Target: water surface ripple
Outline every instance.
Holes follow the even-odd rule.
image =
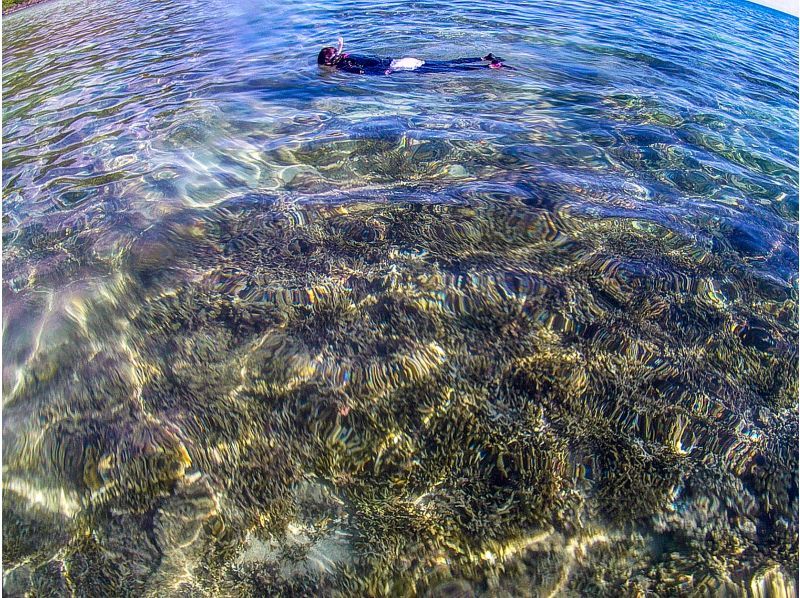
[[[3,18],[3,591],[11,595],[546,595],[796,594],[797,561],[798,19],[740,1],[393,2],[281,3],[157,0],[54,0]],[[367,78],[318,70],[315,54],[341,34],[351,52],[442,59],[495,53],[517,69]]]

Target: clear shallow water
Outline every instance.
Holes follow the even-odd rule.
[[[58,1],[3,19],[3,560],[6,592],[160,595],[335,594],[619,594],[724,591],[786,583],[797,575],[797,20],[750,4],[724,3],[379,4],[261,6],[255,3]],[[381,77],[323,73],[315,65],[316,52],[342,33],[351,52],[444,59],[495,52],[518,70]]]

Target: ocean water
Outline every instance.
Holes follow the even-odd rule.
[[[491,596],[796,595],[798,544],[798,19],[737,1],[397,2],[261,3],[248,0],[54,0],[3,18],[3,273],[3,593],[9,596]],[[314,58],[340,34],[351,53],[436,60],[495,53],[516,69],[368,77],[320,71]]]

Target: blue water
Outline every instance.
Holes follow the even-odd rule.
[[[521,595],[617,595],[728,592],[772,585],[794,593],[797,573],[798,19],[748,2],[400,2],[280,3],[156,0],[52,0],[3,18],[3,569],[8,593],[98,595]],[[315,55],[341,35],[350,53],[438,60],[495,53],[515,69],[361,77],[318,68]]]

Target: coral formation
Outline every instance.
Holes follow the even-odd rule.
[[[9,592],[162,595],[505,595],[603,594],[741,592],[795,591],[797,544],[796,288],[745,268],[746,251],[723,243],[711,252],[705,227],[592,217],[556,199],[569,188],[538,189],[527,178],[519,197],[500,192],[514,183],[500,180],[491,194],[451,187],[440,202],[416,201],[402,190],[358,191],[338,202],[252,194],[233,198],[210,210],[189,208],[166,214],[120,254],[108,251],[90,229],[23,229],[5,256],[5,295],[20,313],[15,325],[41,329],[35,343],[9,358],[4,426],[4,566]],[[88,261],[97,272],[90,282],[42,302],[29,263],[63,251],[68,255],[49,276],[71,276]]]

